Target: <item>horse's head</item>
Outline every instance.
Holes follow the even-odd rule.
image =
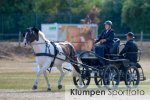
[[[23,43],[25,47],[27,43],[28,45],[35,41],[38,41],[39,39],[39,34],[38,36],[39,31],[40,30],[34,27],[30,27],[29,29],[28,27],[24,35],[24,39]]]

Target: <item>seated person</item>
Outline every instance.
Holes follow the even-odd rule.
[[[137,62],[137,55],[138,49],[137,45],[134,40],[134,34],[132,32],[128,32],[126,35],[127,41],[125,45],[125,46],[120,53],[120,55],[124,55],[125,58],[130,60],[132,62]]]
[[[104,57],[104,53],[107,51],[109,51],[109,50],[113,45],[114,41],[113,43],[114,36],[114,32],[112,28],[111,29],[112,25],[112,22],[111,21],[107,21],[103,24],[105,25],[105,30],[99,35],[97,40],[95,42],[95,53],[100,56],[103,57]]]

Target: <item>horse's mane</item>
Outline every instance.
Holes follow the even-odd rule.
[[[45,35],[42,31],[38,31],[40,32],[38,33],[41,38],[45,41],[49,42],[49,41],[45,36]]]

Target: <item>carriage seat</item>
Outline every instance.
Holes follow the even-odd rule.
[[[113,47],[109,49],[108,53],[106,54],[105,54],[107,58],[118,57],[119,52],[120,40],[119,38],[114,38],[113,42],[114,41]]]
[[[116,38],[112,41],[114,41],[113,47],[111,49],[110,47],[109,53],[112,54],[118,54],[119,52],[120,39],[118,38]]]

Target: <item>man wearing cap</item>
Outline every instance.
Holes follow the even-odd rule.
[[[137,57],[138,47],[134,40],[134,34],[132,32],[128,32],[126,35],[127,41],[125,45],[125,46],[120,53],[120,55],[124,55],[125,58],[128,59],[132,62],[137,62]]]
[[[104,57],[105,52],[108,51],[109,51],[109,50],[113,45],[114,41],[113,43],[114,36],[114,32],[112,28],[111,29],[112,25],[112,22],[108,20],[108,22],[107,20],[104,24],[105,26],[105,30],[103,31],[102,32],[98,37],[98,38],[95,42],[95,53],[102,57]]]

